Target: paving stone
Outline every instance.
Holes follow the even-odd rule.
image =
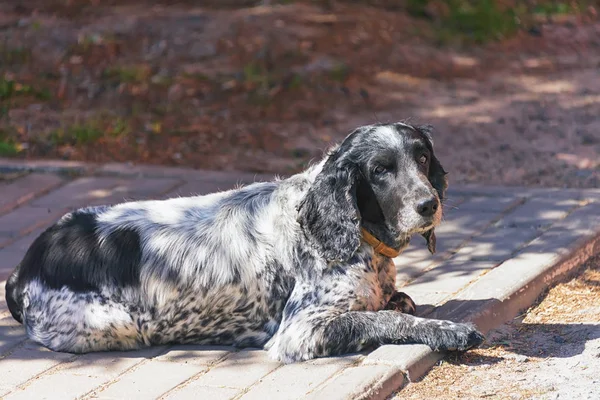
[[[591,199],[600,200],[600,189],[580,189],[574,188],[570,189],[558,188],[539,188],[521,187],[489,186],[477,184],[466,184],[462,185],[452,185],[447,193],[448,197],[463,196],[467,196],[474,197],[478,196],[483,197],[505,197],[509,196],[527,198],[542,198],[563,199],[567,198],[580,200],[585,199]]]
[[[104,205],[120,203],[136,200],[156,199],[180,186],[182,182],[176,179],[158,179],[139,179],[123,180],[116,186],[112,188],[106,196],[92,199],[85,205]]]
[[[8,316],[8,308],[5,301],[5,289],[6,281],[0,279],[0,319],[2,319],[6,316]]]
[[[122,376],[115,382],[94,394],[95,398],[145,399],[152,398],[157,398],[168,391],[207,369],[205,366],[190,364],[179,364],[181,363],[155,361],[153,360],[144,363]]]
[[[234,354],[221,363],[220,363],[198,379],[195,384],[202,386],[206,386],[229,387],[242,389],[253,384],[257,381],[282,365],[281,363],[271,360],[268,356],[267,352],[263,350],[243,350]],[[231,379],[233,375],[236,379]]]
[[[177,187],[181,181],[174,179],[132,179],[128,180],[116,178],[104,177],[85,177],[76,180],[62,187],[61,190],[55,191],[32,202],[32,205],[36,207],[61,208],[76,208],[85,206],[111,204],[122,202],[127,200],[151,198],[157,197]]]
[[[157,346],[135,351],[117,352],[108,352],[90,353],[79,356],[70,362],[61,364],[58,369],[62,372],[74,375],[81,375],[99,377],[105,378],[105,380],[113,379],[136,365],[157,355],[165,351],[166,346]]]
[[[390,368],[390,365],[360,365],[362,366],[351,367],[344,370],[338,375],[327,381],[320,387],[303,398],[318,400],[322,399],[333,400],[352,399],[357,398],[360,394],[364,397],[369,394],[373,395],[377,392],[377,388],[386,382],[386,380],[394,378],[394,387],[400,387],[403,381],[403,373],[398,369]]]
[[[16,241],[1,249],[0,250],[0,280],[4,280],[7,279],[14,269],[21,261],[27,250],[33,242],[43,231],[43,229],[37,229],[26,236]]]
[[[257,399],[262,400],[266,398],[272,400],[304,398],[308,393],[334,374],[344,369],[348,364],[340,364],[329,361],[319,361],[315,360],[315,362],[289,364],[277,369],[262,379],[257,385],[253,387],[245,394],[240,398],[244,400]]]
[[[535,229],[544,228],[561,219],[567,216],[569,212],[582,206],[582,202],[577,200],[566,199],[532,198],[506,215],[495,224],[496,227]]]
[[[30,400],[33,398],[41,400],[63,400],[69,398],[77,398],[89,392],[102,383],[103,379],[99,377],[64,374],[51,374],[42,376],[29,384],[22,389],[17,389],[3,399],[10,400]]]
[[[494,268],[498,264],[495,262],[480,262],[462,261],[451,260],[440,265],[422,275],[401,289],[407,293],[417,304],[422,306],[426,304],[435,305],[440,303],[459,291],[484,273]]]
[[[23,347],[16,350],[0,361],[0,373],[2,388],[5,392],[0,392],[1,396],[21,385],[45,371],[73,357],[71,354],[53,352],[49,350],[35,348],[31,347]]]
[[[394,259],[397,270],[396,283],[399,288],[422,274],[424,270],[430,269],[439,264],[466,243],[485,229],[497,215],[493,213],[478,213],[480,212],[466,213],[461,212],[453,214],[438,227],[436,228],[437,244],[436,254],[432,256],[426,248],[426,243],[422,236],[416,235],[412,238],[410,246],[398,257]]]
[[[0,319],[0,356],[1,356],[15,347],[26,339],[26,335],[25,330],[22,325],[12,318],[12,316],[8,316]],[[5,302],[3,301],[0,303],[5,304]],[[4,299],[4,295],[2,295],[2,299]]]
[[[33,173],[5,185],[0,186],[0,191],[2,195],[0,198],[0,214],[5,213],[18,206],[30,200],[59,186],[65,182],[63,178],[50,174],[45,174]]]
[[[182,363],[188,363],[198,365],[212,365],[235,350],[235,348],[226,346],[214,346],[192,345],[177,345],[170,347],[168,352],[156,358],[157,361],[168,361]]]
[[[504,211],[519,204],[523,199],[519,197],[509,196],[511,197],[499,197],[479,196],[470,197],[456,207],[456,209],[451,208],[446,212],[451,213],[455,210],[462,212],[495,213],[499,213]]]
[[[195,400],[199,399],[220,400],[229,400],[235,398],[241,391],[240,389],[236,389],[224,387],[214,387],[198,386],[193,383],[169,393],[163,399],[176,400]],[[232,376],[232,380],[236,379]]]
[[[236,171],[219,171],[197,170],[186,168],[166,168],[158,166],[146,165],[135,165],[119,163],[110,163],[102,166],[95,171],[98,174],[121,176],[137,176],[157,178],[165,178],[169,177],[176,178],[181,178],[190,181],[197,180],[218,182],[219,181],[242,181],[248,183],[256,181],[264,181],[273,179],[273,175],[269,174],[259,174]]]
[[[46,227],[57,221],[60,217],[66,213],[66,209],[60,209],[50,210],[46,208],[32,207],[27,205],[18,208],[7,214],[0,216],[0,247],[2,247],[2,237],[12,239],[17,238],[26,234],[37,228]]]
[[[520,248],[542,234],[542,232],[534,229],[526,228],[519,229],[515,228],[501,228],[491,227],[482,234],[475,237],[458,250],[453,257],[455,260],[468,261],[503,261],[507,259]]]
[[[109,197],[112,193],[112,189],[118,186],[122,182],[118,179],[114,178],[83,177],[75,180],[52,192],[33,201],[31,205],[35,207],[60,208],[58,209],[69,208],[77,208],[95,201]]]

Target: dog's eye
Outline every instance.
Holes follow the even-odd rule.
[[[377,165],[373,170],[374,173],[377,174],[381,174],[387,171],[387,170],[384,166],[380,165]]]
[[[424,154],[422,154],[419,158],[418,160],[420,164],[424,165],[427,164],[428,160],[428,156]]]

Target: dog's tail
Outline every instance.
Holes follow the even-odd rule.
[[[18,275],[20,268],[20,264],[11,275],[8,280],[5,287],[5,291],[6,301],[10,312],[14,319],[23,324],[23,293],[19,290],[18,279]]]

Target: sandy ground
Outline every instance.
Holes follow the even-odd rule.
[[[594,400],[600,398],[600,257],[596,257],[584,265],[578,276],[553,288],[525,313],[509,323],[490,333],[484,347],[444,361],[430,372],[422,381],[408,385],[393,399],[438,399],[442,400],[459,399],[561,399]]]
[[[600,68],[600,25],[593,7],[585,14],[540,22],[534,31],[521,31],[514,38],[478,46],[438,45],[431,24],[403,13],[351,2],[335,2],[333,8],[318,7],[311,1],[296,1],[289,4],[235,9],[200,8],[188,1],[175,6],[168,2],[133,0],[112,2],[16,1],[0,1],[0,141],[14,147],[14,157],[71,159],[102,162],[121,161],[261,172],[290,173],[300,170],[359,124],[406,119],[435,125],[436,152],[450,174],[450,182],[563,187],[600,187]]]

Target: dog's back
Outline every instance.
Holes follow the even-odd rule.
[[[73,352],[134,349],[146,345],[174,342],[185,343],[263,345],[276,329],[287,298],[293,286],[293,273],[289,269],[292,262],[281,261],[290,250],[289,246],[279,249],[280,243],[289,244],[289,235],[295,236],[294,204],[281,208],[299,189],[293,185],[282,188],[280,182],[269,182],[205,196],[154,201],[124,203],[114,206],[82,209],[66,215],[37,238],[7,282],[6,300],[14,318],[25,325],[31,338],[55,350]]]

